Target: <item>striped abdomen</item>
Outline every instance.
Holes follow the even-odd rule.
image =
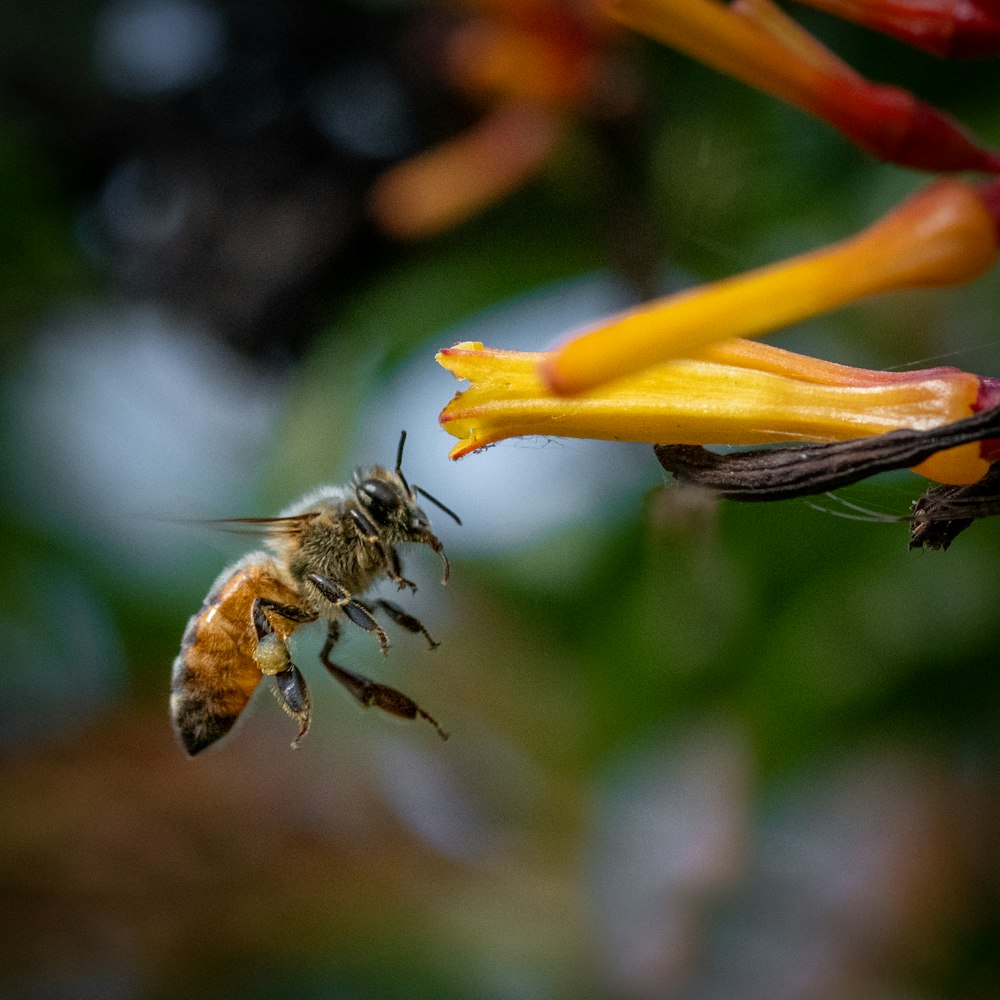
[[[174,725],[188,753],[195,755],[227,733],[247,704],[263,674],[252,655],[258,641],[252,619],[253,603],[258,598],[269,598],[282,604],[301,606],[301,596],[282,582],[274,562],[264,553],[253,553],[226,570],[213,585],[200,611],[190,619],[182,639],[181,648],[173,666],[171,690],[171,713]],[[299,624],[276,615],[271,617],[272,629],[285,641]]]

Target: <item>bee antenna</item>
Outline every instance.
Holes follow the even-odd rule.
[[[407,434],[406,430],[402,429],[397,449],[396,464],[396,471],[399,472],[401,468],[402,457]]]
[[[403,429],[400,436],[397,451],[395,471],[410,496],[418,494],[425,498],[454,520],[460,527],[462,523],[457,514],[419,486],[410,487],[402,471],[401,464],[407,432]]]
[[[407,434],[406,430],[402,429],[397,450],[395,472],[403,484],[408,494],[412,496],[413,492],[404,475],[401,467],[403,452]]]
[[[435,505],[443,512],[449,516],[460,526],[463,524],[458,515],[422,488],[418,486],[414,486],[414,491]]]

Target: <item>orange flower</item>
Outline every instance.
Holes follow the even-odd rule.
[[[369,211],[384,232],[398,240],[427,238],[469,219],[522,185],[542,168],[557,146],[562,134],[562,121],[545,107],[527,102],[509,102],[493,110],[468,130],[387,170],[377,179],[368,195]]]
[[[648,303],[612,318],[570,340],[542,360],[541,376],[551,392],[575,394],[669,359],[688,356],[713,343],[735,337],[755,336],[840,306],[870,294],[898,289],[959,283],[981,275],[995,261],[1000,248],[996,215],[1000,204],[1000,183],[979,189],[955,180],[940,180],[918,193],[861,233],[827,247],[761,269]]]
[[[593,10],[589,2],[567,4],[533,0],[462,0],[468,16],[445,32],[438,55],[439,71],[450,85],[483,105],[483,117],[464,132],[386,170],[375,183],[368,198],[368,213],[380,230],[397,240],[419,239],[433,236],[469,219],[511,193],[543,170],[560,146],[570,117],[592,107],[621,75],[614,70],[613,39],[621,29]]]
[[[1000,155],[976,145],[952,120],[899,87],[871,83],[847,65],[768,0],[736,0],[731,6],[712,0],[607,0],[609,13],[623,23],[829,122],[856,144],[879,158],[902,165],[933,171],[1000,170]]]
[[[1000,5],[994,0],[801,0],[812,6],[890,35],[941,57],[982,57],[1000,54]]]
[[[586,103],[602,73],[608,38],[621,32],[616,25],[596,13],[588,2],[571,4],[530,1],[487,3],[465,0],[463,5],[479,13],[451,32],[444,49],[444,68],[454,86],[480,99],[511,99],[534,100],[552,107],[575,106]]]

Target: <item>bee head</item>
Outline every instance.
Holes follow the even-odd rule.
[[[356,473],[354,486],[357,499],[367,516],[393,540],[410,541],[426,544],[441,557],[444,563],[444,583],[448,579],[449,565],[441,543],[431,530],[429,519],[417,502],[418,495],[424,497],[461,525],[458,516],[421,488],[408,483],[401,469],[403,448],[407,434],[403,430],[399,442],[395,469],[391,471],[378,466]]]
[[[429,522],[426,515],[416,502],[416,498],[402,477],[378,466],[358,472],[355,489],[358,502],[370,520],[376,525],[402,540],[407,540],[418,536],[422,538],[429,530]]]

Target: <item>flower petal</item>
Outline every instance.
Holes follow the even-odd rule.
[[[861,233],[830,246],[767,267],[648,303],[615,317],[561,345],[542,365],[542,377],[553,392],[572,395],[671,358],[694,355],[713,343],[737,337],[755,336],[843,305],[870,294],[904,288],[954,284],[977,277],[991,266],[1000,250],[993,200],[987,194],[957,180],[941,180],[927,187]]]
[[[700,358],[670,361],[573,397],[553,396],[537,374],[546,355],[488,349],[477,343],[462,343],[438,353],[437,361],[458,378],[473,383],[446,406],[439,418],[443,427],[460,440],[450,454],[455,459],[504,438],[531,435],[580,437],[668,444],[753,444],[798,441],[834,441],[868,436],[899,428],[929,429],[970,415],[980,397],[980,377],[947,367],[907,373],[877,373],[820,362],[758,343],[745,352],[742,344],[722,345],[716,356],[748,360],[744,365]],[[949,481],[967,482],[984,472],[986,465],[971,467],[966,460]]]

